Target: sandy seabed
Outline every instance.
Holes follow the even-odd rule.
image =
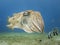
[[[33,34],[23,33],[3,33],[5,34],[0,34],[0,45],[60,45],[60,34],[57,36],[52,37],[54,38],[49,39],[47,38],[47,34],[43,34],[37,33],[38,34],[34,33]]]

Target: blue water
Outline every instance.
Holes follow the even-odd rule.
[[[6,26],[8,22],[7,21],[8,17],[7,19],[8,16],[12,16],[13,13],[20,12],[26,10],[33,10],[41,12],[41,14],[44,20],[45,26],[44,31],[47,32],[51,31],[52,28],[57,27],[60,29],[60,0],[0,0],[0,32],[12,32],[11,30],[12,29],[7,28]],[[15,29],[13,32],[25,32],[20,29]]]

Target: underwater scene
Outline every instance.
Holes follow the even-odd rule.
[[[0,45],[60,45],[60,0],[0,0]]]

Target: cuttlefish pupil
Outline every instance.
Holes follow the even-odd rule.
[[[27,11],[23,13],[23,16],[29,16],[30,14],[31,13]]]

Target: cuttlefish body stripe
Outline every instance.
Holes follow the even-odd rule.
[[[34,32],[39,32],[36,26],[32,23],[32,27]]]
[[[33,17],[32,24],[33,22],[33,24],[37,29],[38,30],[42,32],[42,31],[39,25],[41,24],[37,22],[37,20],[38,18],[34,16]],[[34,17],[35,17],[35,18],[34,19]],[[40,21],[39,20],[39,22],[40,22]]]
[[[37,31],[36,27],[32,24],[29,26],[28,27],[32,30],[30,31],[36,32],[37,32]]]
[[[33,28],[33,27],[28,26],[31,31],[34,32],[35,32]]]
[[[40,31],[33,22],[33,20],[36,20],[34,18],[34,14],[31,19],[31,24],[30,25],[32,26],[30,26],[32,30],[36,32],[40,32]],[[37,22],[35,21],[34,22],[37,24]]]
[[[43,21],[40,21],[37,17],[36,23],[37,21],[38,26],[42,29],[43,23]]]
[[[24,28],[26,32],[31,33],[31,32],[39,32],[38,29],[35,27],[36,29],[33,28],[34,25],[31,25],[32,27],[30,27],[29,25],[25,25],[25,26],[27,29]],[[29,30],[27,31],[27,29]],[[37,29],[37,30],[36,29]]]
[[[40,27],[33,21],[34,26],[38,29],[36,30],[40,30],[38,31],[42,32]]]
[[[33,23],[34,27],[35,27],[37,32],[41,32],[43,31],[39,31],[41,30]]]
[[[40,13],[38,12],[36,12],[36,20],[37,18],[36,22],[40,25],[39,26],[42,30],[43,32],[44,26],[44,22],[42,17]],[[37,17],[37,15],[38,15],[38,16]]]
[[[30,33],[34,32],[27,26],[29,25],[25,25],[25,27],[23,28],[25,32]]]

